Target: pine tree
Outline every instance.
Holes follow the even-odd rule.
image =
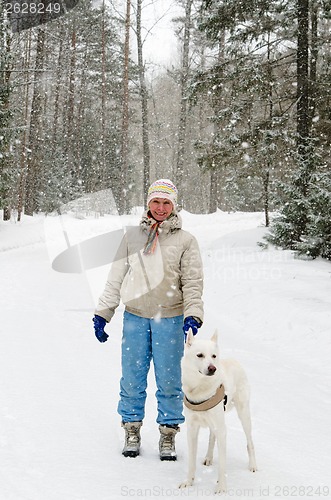
[[[225,39],[224,55],[221,62],[215,58],[214,64],[204,72],[198,73],[195,80],[195,92],[208,92],[210,103],[218,102],[218,108],[213,118],[219,132],[213,135],[211,143],[205,143],[205,152],[200,158],[200,163],[209,168],[217,168],[221,174],[224,208],[247,210],[265,209],[266,226],[269,222],[270,192],[277,177],[281,176],[281,166],[291,139],[291,115],[289,111],[295,100],[291,85],[295,80],[293,57],[293,50],[284,50],[284,42],[293,35],[293,18],[290,1],[285,3],[264,1],[242,2],[209,0],[203,3],[200,28],[206,32],[209,41],[214,49],[221,43],[221,37]]]
[[[314,132],[313,126],[314,114],[320,98],[317,93],[317,64],[318,52],[316,43],[317,27],[317,5],[313,1],[310,5],[308,0],[298,0],[297,5],[298,27],[297,56],[297,149],[296,158],[297,170],[284,190],[287,195],[287,200],[272,224],[271,232],[266,239],[279,246],[296,250],[300,253],[315,257],[319,255],[330,259],[330,219],[331,215],[330,198],[330,174],[325,172],[325,162],[323,158],[323,139],[313,136]],[[309,51],[313,54],[313,59],[309,61]]]
[[[328,167],[324,164],[320,154],[316,152],[316,143],[307,154],[308,160],[305,166],[301,162],[301,167],[293,176],[290,182],[282,186],[287,201],[271,224],[270,232],[265,239],[275,245],[287,249],[295,250],[299,254],[314,258],[320,256],[331,260],[331,175]],[[305,196],[302,192],[302,186],[305,186]]]
[[[301,236],[301,241],[296,243],[295,248],[300,255],[305,255],[314,258],[320,256],[331,261],[331,226],[330,222],[331,218],[331,173],[328,171],[323,173],[317,173],[312,176],[309,208],[306,226],[306,234]]]

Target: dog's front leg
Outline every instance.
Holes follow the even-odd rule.
[[[188,421],[187,428],[188,455],[188,469],[187,480],[180,484],[178,488],[185,488],[193,485],[194,480],[195,476],[197,455],[198,437],[199,430],[199,426],[195,423],[189,423]]]
[[[209,466],[212,464],[213,460],[213,453],[215,445],[216,437],[214,432],[210,428],[209,443],[207,453],[205,458],[203,462],[204,465]]]
[[[225,493],[227,488],[226,483],[226,433],[225,422],[222,430],[218,429],[216,437],[217,441],[218,453],[218,478],[217,485],[215,490],[215,494],[221,494]]]

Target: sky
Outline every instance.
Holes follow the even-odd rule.
[[[180,8],[175,0],[143,0],[142,14],[143,38],[144,42],[143,51],[143,57],[146,64],[146,70],[150,75],[169,66],[173,63],[177,61],[178,55],[177,41],[173,28],[172,19],[177,16],[183,14],[183,9]],[[136,49],[135,38],[135,34],[132,30],[131,36],[132,58]],[[134,23],[135,12],[131,10],[132,22]]]
[[[156,0],[152,5],[147,0],[145,8],[143,10],[143,25],[145,21],[146,25],[152,27],[151,33],[147,34],[144,46],[145,58],[146,62],[152,62],[158,64],[170,63],[173,58],[177,56],[177,42],[173,28],[172,19],[182,11],[174,1],[168,0]]]

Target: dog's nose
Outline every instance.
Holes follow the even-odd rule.
[[[214,365],[210,364],[208,367],[208,375],[213,375],[216,371],[216,367]]]

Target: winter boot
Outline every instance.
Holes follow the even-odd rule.
[[[140,429],[142,425],[141,420],[136,422],[130,422],[122,423],[122,427],[124,428],[125,432],[125,444],[122,453],[125,457],[131,457],[133,458],[138,456],[140,451],[141,438],[140,435]]]
[[[169,426],[165,425],[159,425],[160,434],[159,447],[160,460],[163,461],[167,460],[168,461],[173,461],[177,460],[177,456],[175,448],[175,436],[180,430],[178,425]]]

